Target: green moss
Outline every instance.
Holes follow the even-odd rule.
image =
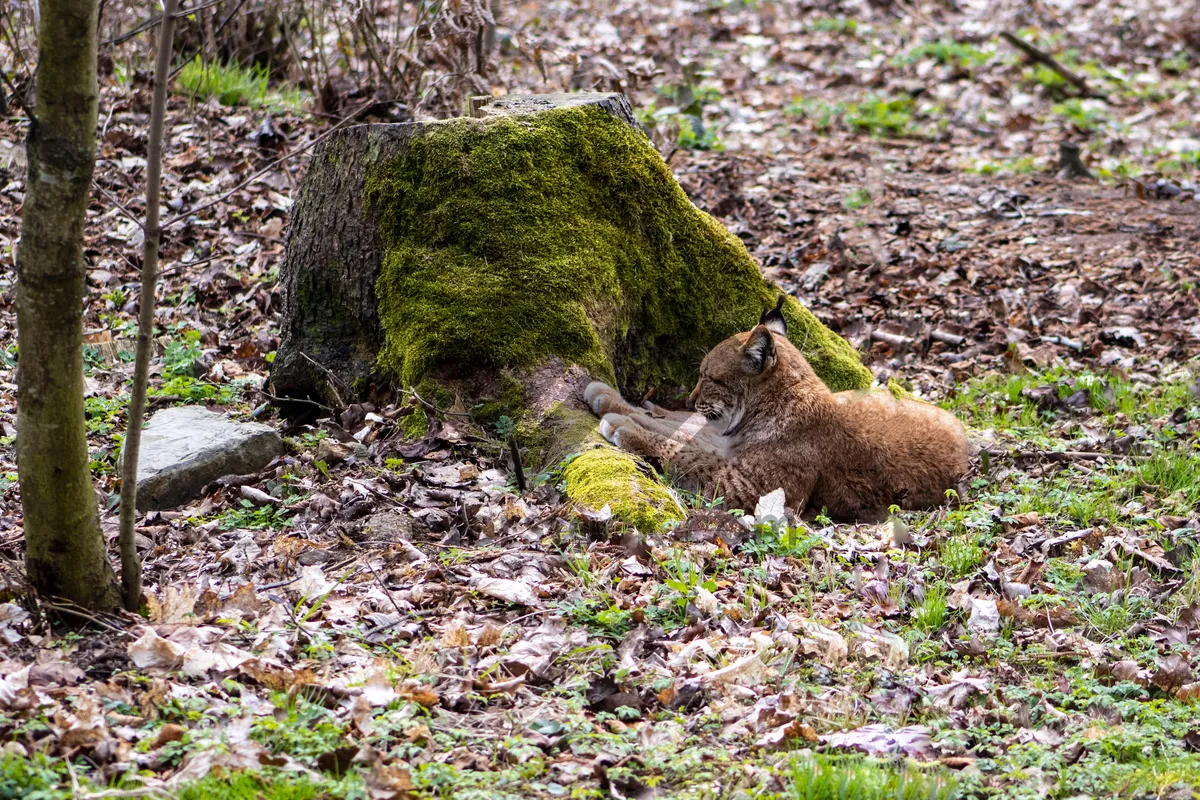
[[[598,509],[608,505],[615,517],[645,532],[655,531],[665,523],[682,519],[685,511],[669,490],[658,481],[636,457],[608,446],[596,446],[583,452],[568,462],[564,468],[567,495],[576,502],[589,508]]]
[[[416,408],[406,415],[397,419],[399,426],[405,437],[409,439],[420,439],[427,435],[429,431],[429,422],[428,417],[424,410],[420,408]]]
[[[484,403],[475,409],[472,414],[474,421],[485,428],[493,425],[503,416],[507,416],[515,422],[519,422],[524,415],[525,403],[525,388],[523,384],[509,373],[505,371],[500,373],[499,380],[499,391],[497,397]]]
[[[450,408],[454,402],[454,392],[442,384],[430,378],[425,378],[417,384],[413,390],[420,399],[433,406],[440,411]]]
[[[529,367],[555,355],[629,389],[689,387],[704,354],[723,338],[753,326],[763,308],[772,305],[779,291],[765,281],[740,240],[691,203],[647,138],[597,107],[560,108],[521,118],[459,119],[428,126],[411,139],[407,153],[375,166],[366,179],[365,206],[379,224],[386,252],[376,288],[385,343],[377,362],[380,369],[406,385],[417,383],[434,365],[453,364],[459,369]],[[784,309],[794,339],[832,389],[868,386],[871,377],[850,347],[792,299]]]
[[[889,377],[887,385],[887,389],[896,400],[914,399],[912,393],[899,381],[894,377]]]

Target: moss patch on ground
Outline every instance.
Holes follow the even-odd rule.
[[[430,125],[412,137],[407,153],[380,164],[367,176],[364,205],[379,222],[386,253],[376,288],[385,342],[377,366],[406,385],[416,384],[434,365],[455,364],[459,369],[531,367],[554,355],[629,390],[684,388],[693,384],[702,355],[725,337],[753,326],[763,308],[773,305],[779,291],[764,279],[740,240],[691,203],[645,135],[598,108],[581,105],[516,118],[460,119]],[[851,347],[792,299],[784,308],[793,340],[806,353],[819,375],[835,390],[867,386],[871,377]]]
[[[685,510],[671,492],[656,479],[634,456],[608,446],[596,446],[581,453],[566,464],[564,470],[566,493],[572,500],[587,507],[599,510],[607,505],[615,517],[645,532],[654,532],[669,522],[682,520]]]

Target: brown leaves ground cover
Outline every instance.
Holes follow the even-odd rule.
[[[978,450],[973,473],[948,508],[865,527],[785,520],[766,499],[753,526],[691,497],[692,517],[675,531],[622,530],[603,511],[563,505],[553,465],[519,494],[500,432],[475,425],[469,408],[406,394],[381,407],[355,403],[292,435],[290,452],[261,474],[220,479],[189,507],[146,515],[139,529],[148,589],[145,616],[105,620],[87,634],[56,632],[20,604],[20,501],[7,437],[0,537],[11,601],[0,606],[0,721],[6,740],[0,788],[62,797],[113,788],[195,796],[479,796],[744,797],[815,796],[848,782],[870,797],[904,787],[923,796],[1193,796],[1200,768],[1200,561],[1197,551],[1197,215],[1196,41],[1186,9],[1162,2],[931,4],[529,4],[499,11],[493,90],[624,89],[694,201],[734,229],[773,277],[862,349],[876,375],[950,407],[969,425]],[[201,402],[270,420],[266,373],[277,339],[275,275],[305,148],[335,124],[302,101],[230,106],[177,90],[173,99],[164,197],[174,217],[165,239],[155,403]],[[148,87],[115,72],[103,80],[100,149],[88,235],[88,408],[99,501],[111,512],[136,292]],[[0,121],[0,250],[11,265],[23,194],[19,117]],[[13,434],[15,343],[10,277],[0,310],[4,434]],[[999,33],[1012,30],[1085,77],[1092,97],[1004,45]],[[1094,180],[1057,177],[1060,141],[1078,141]],[[908,760],[918,767],[841,759],[839,752]]]

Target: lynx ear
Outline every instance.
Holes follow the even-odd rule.
[[[777,304],[774,309],[764,310],[761,315],[759,324],[780,335],[787,336],[787,323],[781,311],[785,301],[785,296],[780,294]]]
[[[761,374],[774,364],[776,358],[775,345],[771,330],[766,325],[759,325],[752,330],[742,350],[743,368],[751,374]]]

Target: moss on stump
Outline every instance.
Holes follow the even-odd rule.
[[[740,240],[691,203],[645,135],[599,107],[585,105],[551,109],[531,116],[457,120],[429,126],[409,140],[407,151],[376,166],[367,176],[364,208],[378,222],[385,253],[376,288],[384,340],[377,366],[403,383],[415,383],[436,365],[452,362],[459,368],[533,367],[554,355],[633,391],[689,387],[705,352],[732,333],[751,327],[764,307],[773,305],[779,291],[764,279]],[[808,355],[818,373],[835,390],[861,387],[871,379],[852,349],[792,299],[785,308],[793,341]]]
[[[606,380],[635,395],[654,387],[667,400],[690,388],[703,355],[723,338],[751,327],[780,293],[762,274],[740,240],[690,202],[620,96],[585,94],[506,98],[483,109],[486,116],[412,125],[359,125],[331,138],[315,155],[297,201],[281,279],[285,296],[282,343],[271,374],[276,393],[334,404],[395,386],[452,385],[489,420],[508,414],[543,467],[578,453],[564,469],[568,494],[587,507],[609,505],[617,517],[639,527],[654,527],[682,515],[676,499],[636,460],[602,443],[580,394],[590,376]],[[784,308],[792,339],[832,390],[864,388],[872,381],[853,349],[790,297]]]

